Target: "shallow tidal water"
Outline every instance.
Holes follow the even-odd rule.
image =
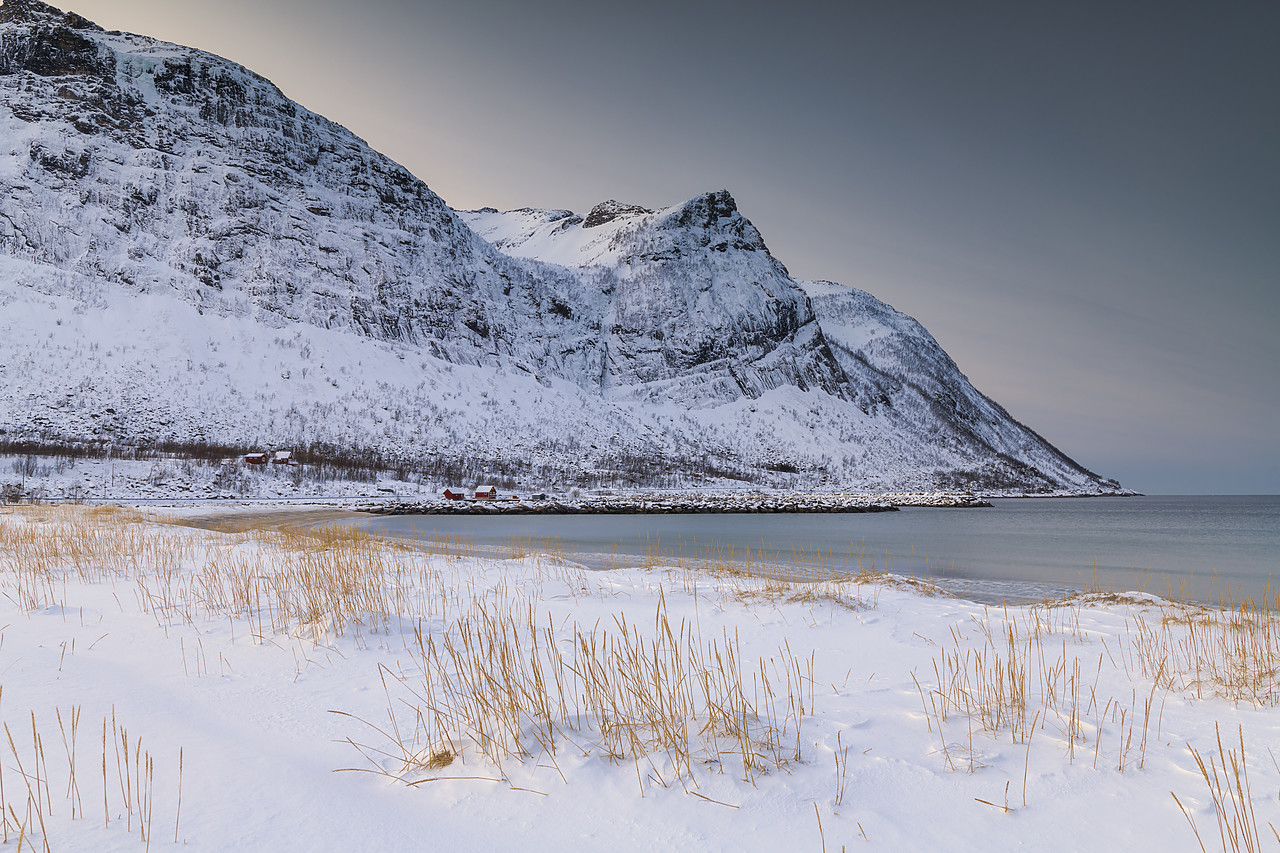
[[[352,521],[374,532],[398,537],[462,539],[481,552],[512,553],[513,544],[559,551],[593,568],[642,562],[649,558],[773,563],[802,572],[815,567],[848,572],[872,568],[931,580],[959,595],[981,601],[1018,603],[1091,587],[1115,592],[1138,590],[1164,596],[1217,602],[1224,596],[1260,599],[1277,594],[1269,585],[1273,576],[1280,581],[1280,496],[1151,496],[1126,498],[997,499],[991,509],[905,508],[898,512],[858,514],[591,515],[554,516],[390,516]]]

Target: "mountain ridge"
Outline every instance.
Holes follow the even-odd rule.
[[[581,215],[566,211],[455,212],[420,180],[341,127],[292,102],[264,77],[208,53],[103,29],[35,0],[9,0],[0,7],[0,181],[0,300],[5,306],[0,428],[5,434],[59,440],[146,442],[185,436],[231,444],[313,442],[374,449],[392,456],[460,454],[498,464],[536,465],[571,473],[629,466],[676,473],[696,465],[766,484],[793,470],[830,486],[911,487],[942,485],[1025,491],[1116,491],[1119,487],[1075,464],[973,389],[942,349],[868,294],[795,281],[724,189],[655,211],[610,200]],[[110,329],[94,328],[93,311],[112,319]]]

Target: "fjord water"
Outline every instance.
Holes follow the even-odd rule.
[[[898,512],[857,514],[597,515],[551,516],[384,516],[359,522],[379,534],[417,538],[458,537],[481,549],[504,549],[520,539],[555,548],[593,568],[642,559],[654,553],[685,559],[742,559],[749,549],[757,560],[762,548],[771,560],[801,568],[814,563],[817,553],[832,568],[856,571],[861,566],[929,579],[965,597],[988,601],[1029,601],[1064,592],[1094,587],[1117,592],[1131,590],[1217,602],[1224,595],[1262,599],[1273,576],[1280,581],[1280,496],[1151,496],[1122,498],[997,499],[989,509],[905,508]]]

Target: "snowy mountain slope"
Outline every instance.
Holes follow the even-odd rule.
[[[829,486],[922,489],[938,485],[1088,491],[1115,487],[1071,463],[972,389],[933,341],[902,318],[886,326],[874,300],[827,299],[789,276],[726,192],[710,193],[657,212],[609,201],[582,218],[564,211],[456,214],[422,182],[347,131],[293,103],[261,76],[210,54],[100,28],[34,0],[6,0],[0,7],[0,293],[0,430],[9,436],[125,442],[177,439],[236,444],[329,443],[401,456],[462,455],[501,467],[540,465],[565,472],[632,466],[728,472],[750,479],[785,482],[789,471]],[[874,345],[848,337],[868,322],[893,331]]]
[[[1029,462],[1041,471],[1066,480],[1078,474],[1079,466],[972,386],[950,357],[920,323],[861,290],[829,282],[800,282],[807,294],[834,355],[854,386],[860,389],[860,404],[872,409],[887,401],[899,412],[914,411],[916,423],[927,430],[929,422],[940,424],[954,437],[986,447],[1012,465]]]

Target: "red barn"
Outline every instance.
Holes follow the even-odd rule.
[[[496,499],[498,496],[498,491],[495,486],[487,485],[477,487],[475,494],[476,499]]]
[[[250,453],[244,456],[244,462],[248,464],[261,465],[267,464],[268,460],[268,454],[264,452],[257,453]]]
[[[465,497],[464,493],[447,488],[443,491],[443,498],[450,500],[461,500]]]

